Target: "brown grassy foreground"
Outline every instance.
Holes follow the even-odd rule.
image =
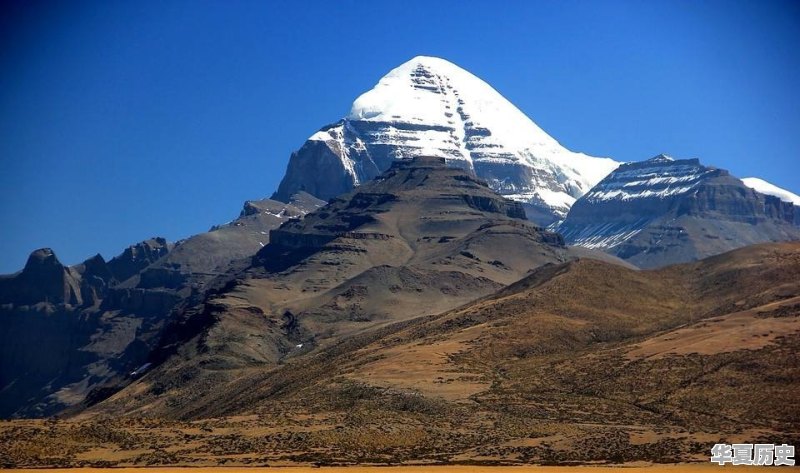
[[[714,464],[699,464],[649,465],[592,466],[572,467],[544,466],[412,466],[382,467],[353,466],[349,467],[326,467],[322,470],[328,473],[478,473],[482,472],[501,473],[566,473],[571,470],[577,470],[589,473],[682,473],[699,472],[710,473],[720,468]],[[73,469],[22,469],[9,471],[38,473],[55,472],[126,473],[140,473],[145,469],[139,468],[75,468]],[[193,469],[211,473],[252,473],[253,467],[213,467]],[[270,472],[301,473],[319,472],[320,468],[304,467],[280,467],[268,469]],[[185,473],[187,468],[171,467],[151,469],[163,473]],[[747,472],[761,468],[756,466],[737,466],[735,470],[739,472]]]
[[[254,363],[236,369],[196,363],[213,334],[194,351],[181,354],[105,401],[66,419],[0,421],[0,467],[251,467],[381,465],[579,466],[604,467],[697,462],[690,467],[708,470],[709,449],[716,443],[800,443],[800,388],[800,243],[752,247],[696,263],[654,271],[635,271],[591,260],[544,267],[498,293],[437,316],[421,317],[347,338],[335,345],[284,361],[278,368]]]

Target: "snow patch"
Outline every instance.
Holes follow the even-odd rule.
[[[800,196],[785,189],[781,188],[762,179],[753,177],[750,177],[741,179],[741,180],[747,187],[751,188],[760,193],[776,197],[786,202],[790,202],[794,205],[800,207]]]

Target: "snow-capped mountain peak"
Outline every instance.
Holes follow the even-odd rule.
[[[776,197],[785,202],[791,202],[795,207],[800,207],[800,196],[766,181],[762,179],[753,177],[743,178],[741,180],[747,187],[751,188],[760,193]]]
[[[623,164],[572,205],[566,220],[559,225],[558,230],[569,244],[607,251],[643,268],[654,267],[701,258],[749,244],[771,241],[794,240],[800,238],[794,206],[789,201],[792,194],[762,181],[751,179],[739,180],[724,169],[704,165],[697,159],[675,159],[660,155],[648,160]],[[781,200],[764,196],[778,193]],[[746,186],[758,187],[754,192]]]
[[[372,178],[388,167],[394,159],[428,155],[444,157],[449,164],[472,170],[495,190],[508,197],[529,204],[529,213],[543,223],[563,218],[573,202],[620,164],[611,159],[593,157],[567,150],[488,84],[465,70],[443,59],[420,55],[390,71],[371,89],[357,98],[346,117],[312,135],[300,151],[295,154],[276,197],[303,189],[322,198],[328,198]],[[338,168],[343,174],[330,183],[332,176],[320,175],[319,166]]]
[[[709,176],[719,174],[718,170],[701,165],[698,159],[686,159],[676,160],[668,156],[661,154],[645,161],[623,164],[593,188],[585,195],[585,199],[592,201],[613,200],[629,200],[641,198],[654,198],[661,199],[680,194],[684,194],[690,191]]]
[[[353,104],[347,119],[391,123],[395,122],[467,128],[483,128],[492,130],[493,134],[483,139],[516,148],[524,148],[533,144],[544,146],[559,147],[558,143],[488,84],[474,75],[446,60],[434,57],[418,56],[394,69],[382,78],[374,88],[358,97]]]
[[[675,161],[675,159],[670,156],[667,155],[662,153],[648,160],[648,162],[655,163],[669,163]]]

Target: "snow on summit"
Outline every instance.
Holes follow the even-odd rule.
[[[498,193],[524,204],[528,218],[541,225],[559,225],[578,201],[629,203],[642,200],[671,200],[691,193],[718,170],[700,164],[697,159],[675,159],[663,153],[645,161],[623,165],[609,158],[594,157],[566,149],[486,82],[451,62],[437,57],[418,56],[389,71],[370,89],[356,98],[346,116],[314,133],[293,156],[275,197],[284,201],[296,192],[305,191],[323,199],[334,197],[377,176],[390,167],[394,160],[425,156],[443,157],[448,164],[472,171]],[[760,192],[800,205],[799,196],[758,179],[746,178],[744,183]],[[619,235],[630,238],[627,230]]]
[[[620,164],[610,159],[596,158],[567,150],[488,84],[474,75],[446,60],[434,57],[418,56],[394,69],[381,79],[376,86],[356,99],[347,118],[374,122],[416,124],[441,127],[441,131],[425,133],[419,148],[420,153],[436,150],[436,154],[462,161],[475,170],[475,163],[517,163],[534,169],[531,186],[513,184],[500,178],[488,179],[491,185],[515,200],[540,200],[554,208],[568,210],[570,204]],[[402,133],[398,130],[395,137],[402,139]],[[554,182],[547,182],[551,176]]]
[[[389,166],[393,159],[427,155],[444,157],[452,165],[472,170],[496,191],[510,198],[529,204],[529,214],[542,215],[541,223],[562,219],[573,202],[620,164],[612,159],[593,157],[566,149],[487,83],[451,62],[435,57],[418,56],[390,71],[374,87],[357,98],[346,117],[312,135],[304,148],[314,148],[316,154],[322,153],[312,142],[321,142],[335,155],[349,181],[355,185],[370,179]],[[313,182],[306,182],[301,186],[307,190],[323,187]],[[331,157],[319,155],[317,159],[327,162]]]
[[[375,87],[355,100],[348,116],[350,120],[363,120],[389,122],[404,122],[453,127],[470,120],[472,126],[492,130],[493,134],[485,140],[509,147],[522,149],[533,146],[559,147],[558,143],[488,84],[465,70],[445,60],[432,57],[419,56],[394,69],[381,79]]]
[[[741,180],[747,187],[751,188],[760,193],[776,197],[786,202],[790,202],[795,206],[800,207],[800,196],[780,187],[774,185],[762,179],[753,177],[743,178]]]

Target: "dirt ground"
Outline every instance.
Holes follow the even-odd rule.
[[[320,468],[302,467],[269,467],[270,473],[308,473],[322,471],[326,473],[479,473],[483,472],[498,473],[567,473],[572,470],[588,473],[682,473],[700,472],[710,473],[723,467],[709,463],[692,464],[650,465],[635,464],[612,466],[587,466],[571,467],[549,466],[415,466],[381,467],[356,466],[350,467],[324,467]],[[175,467],[166,467],[162,468],[85,468],[63,469],[30,469],[6,470],[17,472],[46,473],[50,472],[57,473],[82,472],[99,473],[140,473],[144,471],[156,471],[160,473],[186,473],[187,468]],[[211,468],[192,468],[192,472],[201,470],[205,473],[250,473],[258,467],[213,467]],[[756,466],[736,466],[734,471],[741,472],[753,471],[761,468]],[[727,466],[728,471],[734,467]]]

